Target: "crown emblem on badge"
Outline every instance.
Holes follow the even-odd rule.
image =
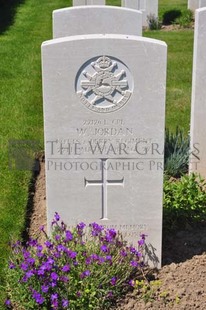
[[[96,65],[100,67],[98,68],[105,69],[110,67],[112,63],[110,58],[105,56],[100,57],[96,62]]]

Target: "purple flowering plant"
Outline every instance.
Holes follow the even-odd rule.
[[[142,273],[144,256],[145,235],[143,233],[137,241],[137,248],[128,245],[123,239],[121,234],[113,229],[107,229],[96,223],[92,223],[87,226],[83,223],[79,223],[76,227],[71,230],[62,222],[58,213],[56,213],[52,222],[52,230],[51,237],[47,236],[43,226],[40,231],[45,234],[46,240],[43,244],[39,244],[38,239],[30,239],[25,247],[19,241],[12,245],[12,253],[7,272],[7,290],[8,298],[5,303],[6,307],[9,308],[14,304],[17,308],[26,310],[33,309],[72,309],[109,309],[118,297],[123,295],[131,287],[131,283]]]

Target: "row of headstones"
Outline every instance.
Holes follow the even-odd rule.
[[[47,212],[48,228],[54,214],[57,210],[69,227],[83,221],[87,223],[96,222],[108,228],[114,228],[122,232],[125,239],[136,245],[140,233],[147,234],[148,254],[149,260],[156,266],[161,267],[162,211],[164,144],[166,71],[167,47],[164,42],[142,37],[142,15],[140,11],[122,7],[100,6],[79,6],[53,11],[53,31],[55,39],[42,43],[42,65],[46,172],[47,194]]]
[[[188,9],[192,10],[193,11],[197,10],[195,9],[206,7],[206,0],[188,0]]]
[[[148,17],[151,16],[154,18],[157,18],[158,16],[158,0],[121,0],[121,3],[122,7],[126,7],[132,9],[140,10],[142,13],[142,25],[145,27],[149,26],[148,25]],[[92,5],[104,5],[106,4],[106,0],[73,0],[73,6]]]
[[[192,152],[190,158],[190,172],[194,172],[199,174],[206,179],[206,8],[200,8],[195,11],[195,24],[194,43],[193,66],[192,93],[191,116],[191,125],[190,129],[191,143],[191,150]]]

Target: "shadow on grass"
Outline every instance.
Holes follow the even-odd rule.
[[[16,11],[17,7],[25,2],[25,0],[0,0],[0,34],[2,34],[13,24]]]
[[[36,185],[37,178],[40,172],[40,160],[42,159],[35,159],[34,164],[33,171],[28,191],[28,197],[26,209],[25,220],[24,228],[21,235],[23,242],[24,245],[26,245],[27,241],[29,241],[30,238],[29,233],[29,229],[31,225],[31,218],[33,213],[34,207],[34,197]]]

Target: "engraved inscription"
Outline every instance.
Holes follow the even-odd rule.
[[[129,69],[121,61],[116,59],[112,57],[104,56],[94,58],[82,66],[79,71],[76,78],[76,92],[80,98],[82,103],[89,109],[95,112],[104,113],[115,111],[119,109],[125,105],[128,101],[132,93],[133,87],[133,81]]]

